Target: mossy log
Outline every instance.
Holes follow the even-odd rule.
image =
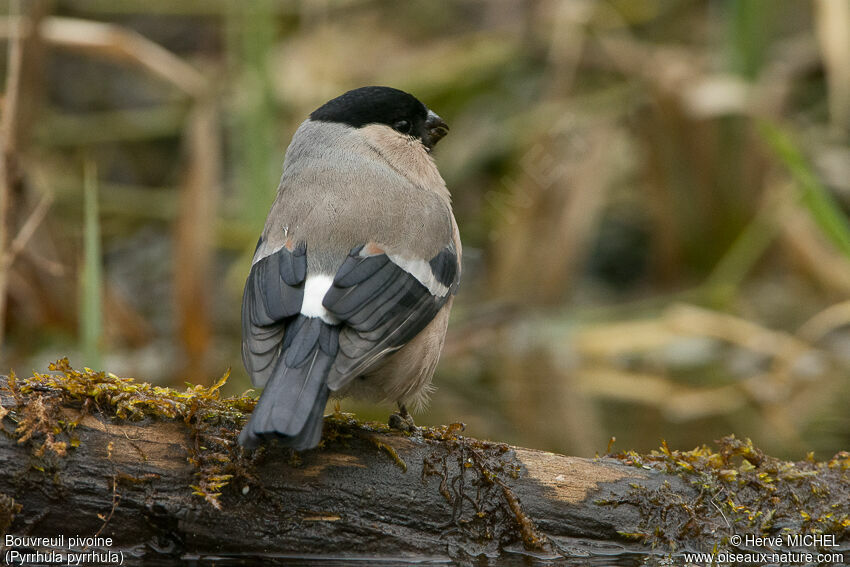
[[[124,552],[124,563],[230,556],[262,558],[300,557],[465,558],[522,554],[549,558],[593,554],[662,553],[727,545],[730,534],[765,533],[784,528],[835,533],[838,542],[847,537],[849,455],[839,455],[829,463],[793,464],[797,480],[777,478],[797,492],[812,521],[809,526],[774,500],[780,492],[761,500],[762,488],[739,483],[752,469],[777,472],[776,462],[745,443],[732,444],[718,452],[659,452],[645,458],[632,453],[597,459],[576,458],[462,437],[458,425],[401,434],[376,424],[363,424],[342,413],[326,417],[324,441],[318,449],[297,453],[273,445],[248,455],[232,442],[244,418],[234,411],[223,417],[201,410],[197,389],[187,391],[186,408],[174,416],[117,417],[114,397],[104,399],[95,374],[84,375],[88,390],[57,388],[55,382],[0,379],[0,532],[20,536],[111,537],[107,551]],[[823,499],[803,492],[814,475],[824,495]],[[815,516],[833,510],[829,525]],[[144,405],[141,398],[131,400],[133,406]]]

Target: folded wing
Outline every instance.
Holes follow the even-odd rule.
[[[296,245],[290,242],[279,250],[255,262],[247,280],[242,302],[242,328],[243,332],[242,355],[243,363],[255,386],[264,387],[274,368],[274,364],[280,355],[287,323],[301,311],[307,267],[306,244]]]
[[[397,254],[389,254],[374,245],[359,246],[352,250],[338,271],[330,288],[323,300],[323,306],[343,323],[339,338],[339,351],[329,373],[327,384],[331,390],[338,390],[353,378],[368,371],[385,355],[401,347],[425,328],[456,290],[459,278],[457,254],[453,245],[449,244],[437,255],[428,261],[408,258]]]

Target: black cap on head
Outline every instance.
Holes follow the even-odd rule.
[[[321,106],[310,115],[311,120],[345,124],[357,128],[370,124],[384,124],[402,133],[420,139],[427,148],[431,149],[436,142],[445,135],[448,129],[444,122],[415,97],[401,90],[380,86],[370,86],[351,90]]]

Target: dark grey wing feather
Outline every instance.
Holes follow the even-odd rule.
[[[274,368],[274,364],[280,354],[287,322],[290,318],[299,313],[303,299],[303,289],[306,276],[306,245],[294,247],[285,246],[278,251],[257,261],[252,267],[247,280],[243,296],[242,313],[242,329],[243,333],[242,353],[243,363],[255,386],[261,387],[265,385]]]
[[[336,274],[333,284],[323,299],[323,306],[343,323],[339,336],[339,351],[328,376],[327,385],[333,391],[340,389],[351,379],[365,372],[385,354],[401,347],[425,328],[447,301],[458,285],[459,273],[455,248],[450,244],[428,263],[435,280],[448,289],[443,295],[435,294],[415,277],[385,254],[364,255],[362,246],[353,249]]]
[[[389,258],[384,254],[379,255],[367,256],[361,256],[359,261],[350,261],[346,260],[338,270],[335,276],[335,283],[342,287],[350,287],[373,275],[381,268],[390,262]],[[351,250],[348,258],[355,257],[360,254],[364,246],[362,245]]]
[[[457,253],[453,244],[445,248],[433,258],[429,262],[433,274],[438,282],[445,286],[449,287],[451,292],[455,293],[459,283],[458,262]]]

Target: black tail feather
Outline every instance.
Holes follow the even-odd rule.
[[[303,450],[316,447],[321,440],[323,428],[324,411],[330,392],[329,388],[325,386],[321,391],[315,402],[306,422],[300,433],[294,437],[283,440],[284,444],[298,450]]]
[[[239,436],[239,444],[250,448],[255,447],[267,439],[276,438],[283,444],[299,450],[315,447],[321,439],[324,408],[329,395],[327,377],[336,353],[327,350],[336,350],[337,344],[338,327],[329,325],[317,318],[300,317],[287,326],[285,348],[279,355],[264,391],[249,421]],[[327,339],[329,333],[334,336],[332,341]]]

